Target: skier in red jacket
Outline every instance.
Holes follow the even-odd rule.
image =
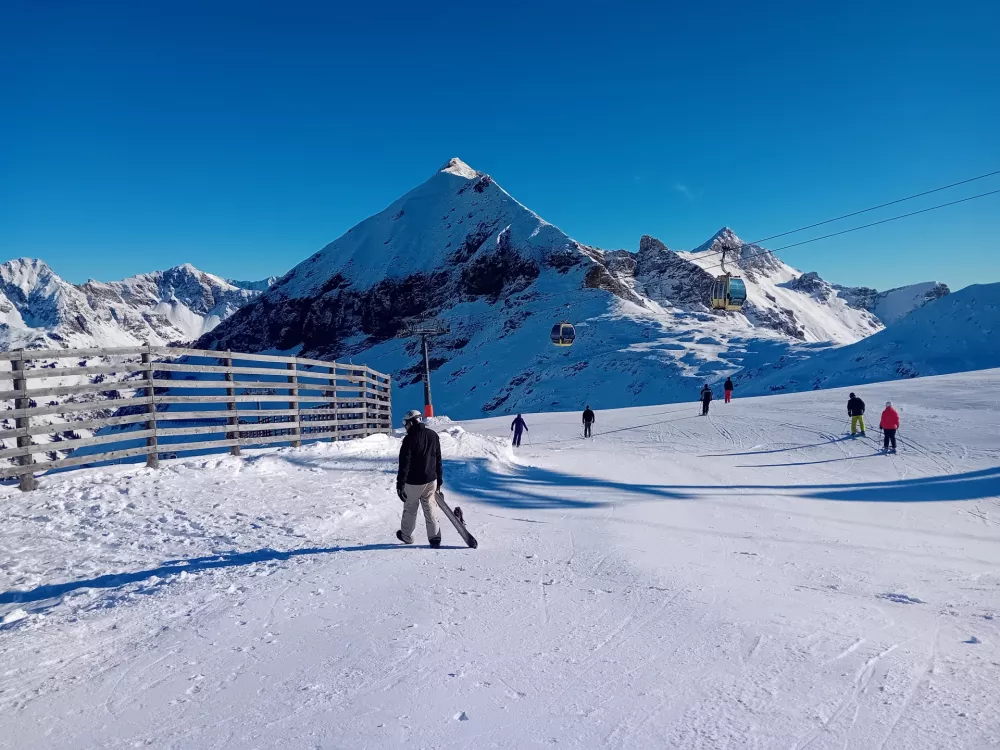
[[[900,425],[900,420],[898,412],[894,409],[891,402],[886,402],[886,407],[881,416],[880,427],[883,431],[884,436],[883,443],[883,452],[889,452],[890,441],[891,443],[891,452],[896,453],[896,433]]]

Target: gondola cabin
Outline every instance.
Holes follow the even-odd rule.
[[[747,298],[747,293],[744,281],[739,277],[726,274],[716,278],[712,285],[711,298],[712,309],[734,311],[740,311]]]
[[[570,323],[565,321],[552,326],[550,337],[552,343],[557,346],[564,347],[572,346],[575,340],[575,327]]]

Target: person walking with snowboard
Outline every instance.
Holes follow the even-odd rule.
[[[520,447],[522,436],[522,432],[528,430],[526,423],[519,412],[511,425],[511,429],[514,433],[513,440],[513,447]]]
[[[866,435],[866,430],[864,421],[865,405],[864,401],[851,392],[849,398],[847,405],[848,414],[851,420],[851,433],[853,437],[855,435],[859,426],[862,438]]]
[[[405,544],[412,544],[416,522],[418,507],[422,508],[430,547],[438,548],[441,544],[441,532],[437,517],[435,492],[441,490],[443,480],[442,457],[438,434],[424,425],[420,411],[410,410],[404,417],[403,423],[406,431],[400,450],[396,487],[397,494],[404,505],[400,527],[395,536]]]
[[[709,411],[709,406],[713,398],[713,393],[707,382],[703,387],[700,394],[700,398],[702,405],[702,410],[701,415],[708,415]]]
[[[732,393],[734,389],[734,385],[731,377],[727,377],[727,379],[724,384],[725,404],[731,403]]]
[[[886,402],[886,406],[881,416],[880,423],[880,427],[883,432],[883,451],[888,454],[891,441],[891,452],[896,453],[896,433],[900,425],[900,418],[898,413],[893,407],[891,402]]]
[[[584,427],[584,437],[587,438],[592,437],[592,426],[596,420],[595,414],[591,409],[590,405],[588,404],[585,409],[582,416],[582,420]]]

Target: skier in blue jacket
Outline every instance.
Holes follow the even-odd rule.
[[[521,443],[522,432],[528,430],[526,423],[519,412],[511,425],[511,429],[514,433],[513,440],[513,447],[519,447]]]

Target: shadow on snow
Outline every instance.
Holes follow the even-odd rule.
[[[188,559],[170,560],[155,568],[125,573],[103,575],[92,578],[58,584],[41,585],[26,591],[9,591],[0,593],[0,605],[37,602],[59,597],[76,590],[91,588],[104,589],[115,588],[153,578],[214,569],[244,566],[262,562],[285,561],[297,557],[349,552],[357,552],[406,549],[408,545],[385,543],[346,547],[306,548],[284,551],[267,548],[249,552],[238,553],[234,552]],[[453,546],[442,546],[441,549],[460,549]]]
[[[864,483],[765,485],[682,485],[631,483],[567,473],[533,466],[520,465],[499,472],[484,458],[464,461],[447,461],[446,480],[451,489],[484,503],[511,509],[591,509],[626,501],[648,499],[692,500],[704,495],[751,494],[781,494],[813,499],[870,502],[925,502],[971,500],[1000,495],[1000,467],[949,475]]]

